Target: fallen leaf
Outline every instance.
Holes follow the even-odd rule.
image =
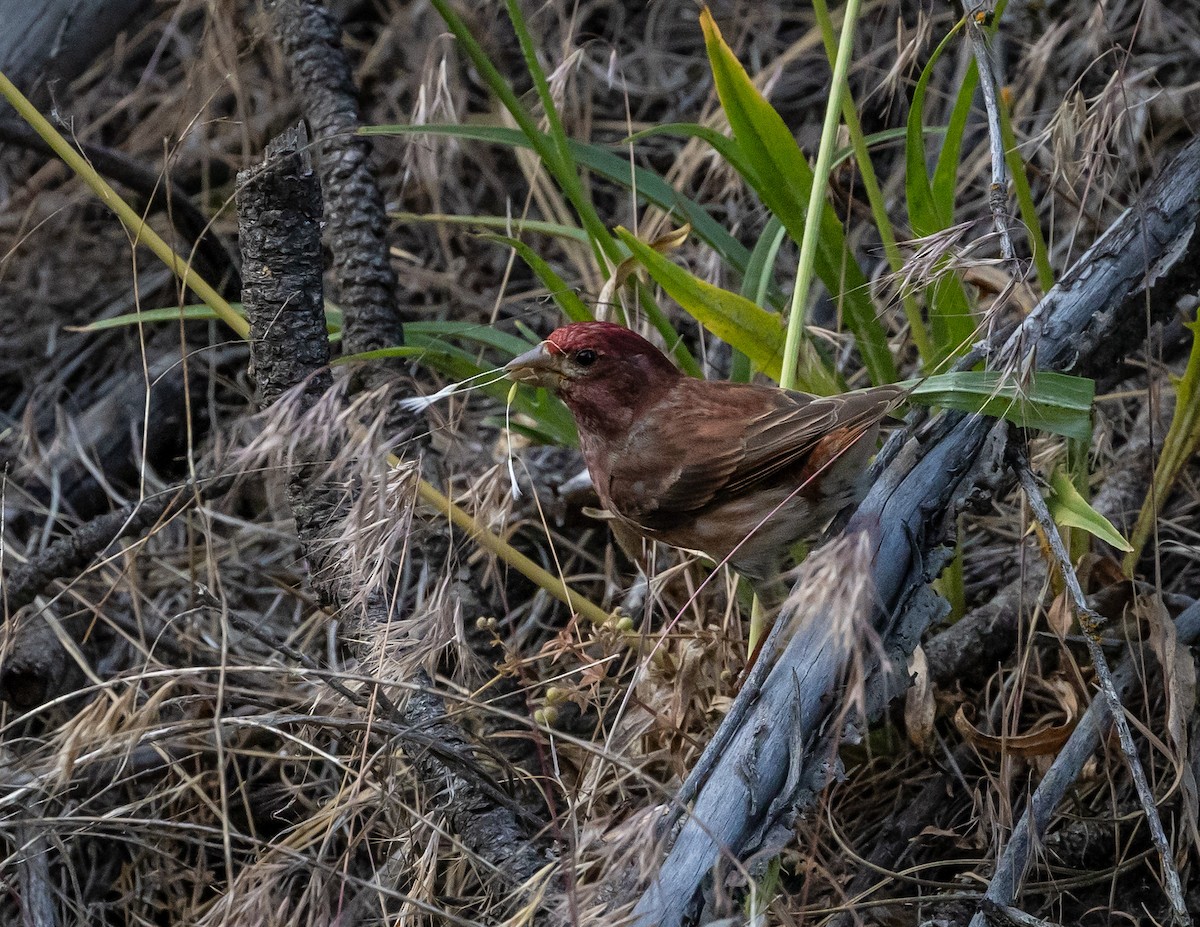
[[[1077,719],[1072,715],[1063,724],[1046,727],[1029,733],[1004,736],[989,735],[978,730],[967,717],[964,705],[958,709],[953,719],[956,729],[976,748],[983,750],[1026,758],[1048,755],[1057,753],[1075,728]]]
[[[932,683],[929,676],[927,661],[923,649],[919,645],[914,651],[908,662],[908,671],[911,684],[906,694],[905,707],[905,726],[907,735],[911,743],[923,752],[928,752],[932,746],[936,707]]]
[[[1064,640],[1071,630],[1074,620],[1074,610],[1066,592],[1060,592],[1053,600],[1046,616],[1047,624],[1060,640]]]

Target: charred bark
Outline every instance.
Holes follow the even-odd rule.
[[[316,179],[300,154],[301,140],[293,134],[270,145],[265,164],[240,174],[238,204],[245,282],[243,301],[251,324],[252,358],[264,405],[284,400],[310,409],[332,385],[323,310],[319,255],[319,191]],[[411,680],[416,690],[393,718],[430,747],[410,751],[410,761],[464,846],[484,859],[515,887],[529,884],[551,861],[527,837],[513,810],[475,777],[462,774],[471,752],[468,739],[451,723],[442,700],[424,671]],[[290,473],[288,496],[318,595],[327,606],[341,610],[360,600],[367,626],[388,622],[390,617],[385,599],[378,593],[361,594],[354,578],[342,574],[331,537],[346,516],[349,500],[345,491],[329,486],[323,462],[297,459]]]

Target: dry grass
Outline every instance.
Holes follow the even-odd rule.
[[[370,395],[297,421],[284,411],[253,419],[243,350],[205,326],[81,335],[63,327],[176,300],[171,284],[59,166],[6,155],[0,189],[0,321],[5,572],[75,523],[70,493],[89,478],[100,486],[98,510],[185,477],[192,466],[233,465],[244,474],[233,492],[121,545],[5,623],[0,677],[30,628],[67,648],[45,700],[6,688],[0,715],[0,894],[15,899],[35,856],[62,923],[529,924],[523,895],[461,841],[411,760],[425,745],[376,709],[378,692],[403,703],[416,666],[432,672],[453,721],[483,746],[464,762],[529,812],[563,863],[548,905],[575,923],[603,923],[601,885],[620,859],[647,866],[654,822],[724,715],[746,657],[744,614],[729,579],[661,549],[647,589],[565,486],[583,466],[571,451],[519,448],[525,495],[511,498],[496,405],[471,397],[432,409],[427,457],[389,473],[350,421],[380,425]],[[930,692],[938,721],[912,743],[899,708],[842,756],[847,773],[797,827],[769,913],[773,923],[815,925],[852,910],[870,924],[913,924],[970,910],[1047,759],[995,750],[951,721],[961,706],[986,735],[1018,735],[1060,722],[1091,698],[1093,676],[1079,647],[1055,636],[1050,590],[1027,601],[1018,648],[1003,664]],[[1059,10],[1014,2],[1005,22],[1004,66],[1014,85],[1014,119],[1060,272],[1114,217],[1200,116],[1194,3],[1120,2]],[[260,13],[230,0],[170,4],[56,97],[80,139],[111,145],[171,173],[232,236],[232,177],[298,114]],[[720,123],[693,9],[682,4],[550,4],[528,9],[571,134],[606,141],[676,119]],[[1052,824],[1021,899],[1023,909],[1065,924],[1148,923],[1163,910],[1156,865],[1119,753],[1106,744]],[[386,3],[355,7],[346,28],[368,122],[437,121],[489,112],[492,106],[426,5]],[[499,248],[455,226],[397,226],[391,239],[410,317],[550,329],[556,314],[531,274]],[[376,144],[388,208],[487,215],[561,213],[561,199],[531,161],[487,146],[422,139]],[[364,625],[355,606],[330,616],[314,602],[286,504],[284,470],[296,447],[325,460],[356,501],[338,544],[341,569],[404,616],[388,627]],[[810,14],[730,2],[713,11],[804,146],[816,139],[828,75]],[[948,8],[882,2],[868,11],[853,80],[867,132],[902,124],[913,81],[950,21]],[[412,480],[419,465],[545,566],[633,620],[592,627],[428,518],[413,516]],[[1194,883],[1200,842],[1180,809],[1188,724],[1195,751],[1198,726],[1185,701],[1167,710],[1161,678],[1147,657],[1146,685],[1129,706],[1183,873]],[[653,140],[644,159],[753,245],[763,212],[725,165],[697,143]],[[186,344],[195,373],[187,396],[195,423],[117,482],[101,472],[107,439],[139,429],[147,394]],[[1194,467],[1160,523],[1161,562],[1133,606],[1113,615],[1134,640],[1150,639],[1149,593],[1196,594],[1200,569]],[[958,269],[995,262],[988,230],[986,141],[978,134],[964,158],[955,238],[917,243],[904,285],[916,289],[947,250]],[[985,602],[1019,573],[1023,516],[1015,500],[997,500],[993,514],[964,525],[967,607]],[[1101,487],[1162,365],[1153,354],[1102,404],[1091,468]],[[887,827],[927,787],[940,792],[925,827],[857,898],[847,889]],[[606,222],[653,232],[665,219],[597,181],[593,195]],[[593,297],[601,282],[587,251],[545,239],[533,244]],[[497,4],[473,12],[496,61],[519,62]],[[848,229],[873,280],[887,274],[856,201]],[[960,64],[947,56],[930,92],[931,122],[949,110]],[[715,374],[726,371],[728,356],[677,311],[673,318]],[[679,258],[722,286],[738,283],[698,245],[689,242]],[[903,151],[882,147],[876,166],[888,190],[902,191]],[[405,370],[432,392],[437,379],[416,365]],[[1061,457],[1061,445],[1046,441],[1034,462]],[[24,922],[5,901],[0,925]]]

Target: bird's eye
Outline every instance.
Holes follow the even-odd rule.
[[[597,352],[591,349],[582,349],[575,354],[575,361],[580,365],[584,367],[591,366],[597,360],[598,356]]]

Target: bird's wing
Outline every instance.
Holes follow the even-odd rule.
[[[847,447],[893,406],[901,391],[874,390],[821,398],[799,393],[730,386],[729,390],[713,390],[711,382],[678,408],[675,444],[664,448],[661,436],[643,443],[655,453],[641,453],[641,444],[635,439],[626,455],[612,469],[609,491],[614,508],[624,517],[648,530],[671,530],[691,520],[716,499],[725,503],[793,470],[799,487],[804,479],[804,466],[823,438]],[[730,433],[728,422],[740,418],[744,423],[740,433]]]
[[[735,497],[772,480],[790,470],[803,470],[819,443],[828,441],[834,454],[853,444],[892,408],[901,392],[875,389],[815,398],[803,405],[790,408],[781,405],[762,416],[747,429],[743,458],[722,489],[722,495]]]

